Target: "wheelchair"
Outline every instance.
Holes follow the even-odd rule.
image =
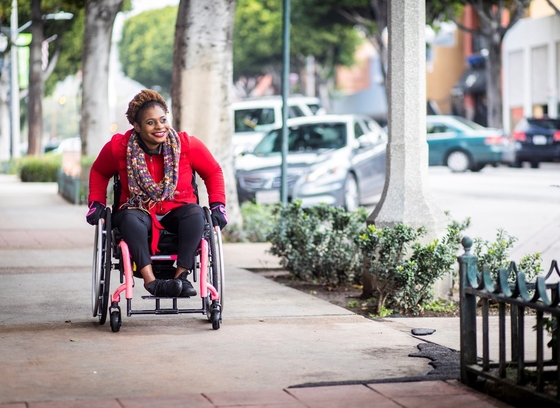
[[[142,299],[155,302],[154,307],[150,309],[133,309],[132,304],[135,277],[142,279],[140,274],[136,271],[126,243],[120,236],[118,229],[112,227],[112,213],[112,207],[107,207],[95,228],[92,273],[92,291],[91,296],[93,317],[98,317],[100,325],[104,325],[108,315],[112,332],[119,332],[122,323],[121,310],[119,305],[122,292],[126,299],[126,313],[128,317],[138,314],[166,315],[171,314],[205,314],[215,331],[221,327],[223,311],[225,275],[221,231],[219,227],[213,225],[210,210],[204,206],[205,224],[203,235],[196,251],[192,276],[194,288],[199,283],[198,293],[201,299],[201,308],[179,308],[179,301],[184,302],[190,298],[142,296]],[[154,275],[160,279],[174,278],[177,255],[177,235],[164,230],[160,234],[158,245],[160,252],[151,256]],[[119,272],[120,284],[111,294],[111,275],[112,271]],[[118,179],[115,175],[114,188],[118,193]],[[162,302],[171,302],[171,307],[163,307]],[[118,197],[113,201],[118,204]]]

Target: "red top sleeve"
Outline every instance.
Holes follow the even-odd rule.
[[[226,204],[225,186],[223,174],[221,167],[203,142],[192,136],[188,136],[189,144],[189,152],[191,167],[201,178],[205,183],[208,194],[209,203],[213,203],[218,202]]]
[[[88,205],[93,201],[99,202],[105,205],[106,201],[107,186],[112,177],[118,172],[117,162],[113,156],[113,153],[111,141],[108,141],[102,149],[91,167],[89,178],[89,188]]]

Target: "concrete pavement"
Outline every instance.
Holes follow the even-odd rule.
[[[90,311],[93,228],[85,223],[86,206],[72,206],[57,195],[55,183],[20,183],[14,176],[0,175],[0,376],[0,407],[113,407],[180,406],[189,407],[250,406],[302,407],[425,406],[505,406],[499,402],[450,380],[427,381],[437,377],[428,375],[433,370],[426,358],[410,357],[431,339],[412,336],[410,328],[425,327],[424,322],[401,319],[396,322],[366,319],[312,296],[278,284],[244,268],[278,267],[277,259],[266,253],[268,244],[225,244],[226,286],[224,321],[220,330],[214,331],[203,315],[153,316],[124,316],[120,333],[111,333],[108,323],[100,326]],[[429,326],[445,334],[440,344],[458,350],[458,331],[448,329],[459,323],[434,319]],[[138,297],[146,293],[141,285],[136,285],[134,302],[145,302]],[[420,382],[403,382],[411,379],[426,379]]]

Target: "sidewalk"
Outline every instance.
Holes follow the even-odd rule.
[[[276,283],[243,268],[278,267],[277,259],[266,253],[268,244],[225,244],[226,280],[223,326],[214,332],[204,316],[194,315],[165,316],[124,316],[121,331],[113,334],[108,324],[100,325],[90,312],[93,228],[84,221],[86,206],[71,206],[58,196],[54,183],[20,183],[14,176],[0,175],[0,342],[0,407],[144,407],[159,406],[206,407],[362,407],[366,406],[393,407],[487,407],[506,406],[499,402],[465,387],[447,376],[428,375],[433,369],[429,359],[409,356],[419,352],[419,345],[430,345],[431,338],[413,336],[409,329],[422,322],[400,318],[399,323],[366,319],[315,297]],[[430,326],[446,337],[441,339],[451,353],[459,347],[458,331],[448,329],[459,322],[431,319]],[[139,295],[146,294],[141,285],[136,285],[133,302],[144,302]]]

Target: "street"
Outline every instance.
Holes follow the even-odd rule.
[[[429,167],[429,182],[432,193],[441,210],[449,212],[450,217],[461,222],[467,217],[471,217],[471,226],[464,233],[472,238],[478,237],[491,241],[495,240],[498,229],[503,229],[518,239],[511,253],[511,260],[518,261],[526,254],[540,252],[543,258],[542,266],[547,272],[552,260],[559,258],[560,248],[560,188],[555,186],[560,185],[560,164],[552,163],[541,163],[541,169],[498,167],[486,167],[478,173],[452,173],[447,167]],[[372,211],[374,207],[366,207]]]

